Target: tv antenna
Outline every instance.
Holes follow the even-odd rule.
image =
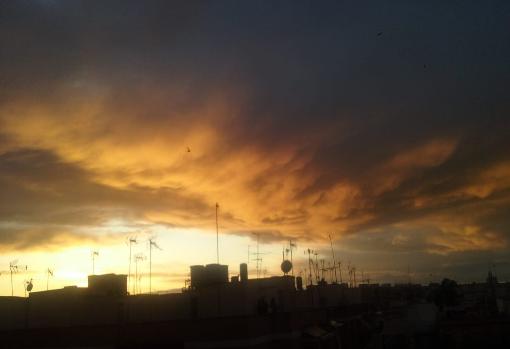
[[[130,285],[131,279],[131,270],[132,252],[132,244],[137,244],[137,240],[136,237],[131,237],[128,239],[129,249],[129,258],[128,277],[128,290]],[[134,286],[133,285],[133,295],[135,292]]]
[[[150,238],[149,241],[149,294],[153,293],[152,292],[151,280],[152,274],[152,247],[154,247],[158,249],[158,250],[162,250],[157,244],[154,239],[155,238]]]
[[[216,238],[217,246],[217,264],[219,264],[219,234],[218,217],[218,213],[219,205],[216,201],[215,209],[216,223],[216,234],[217,240]]]
[[[327,271],[327,269],[325,267],[325,260],[323,259],[320,260],[321,268],[320,267],[321,275],[321,281],[325,281],[325,280],[327,276],[325,276],[325,275]]]
[[[308,269],[309,273],[308,277],[309,283],[309,285],[313,285],[312,273],[313,263],[311,255],[315,252],[314,251],[308,248],[304,253],[308,253],[308,261],[309,267]]]
[[[53,278],[54,274],[54,271],[52,269],[48,268],[47,269],[47,292],[49,289],[49,279],[51,275]]]
[[[11,296],[13,296],[13,274],[15,274],[22,270],[23,270],[23,266],[19,266],[18,264],[18,260],[17,259],[15,260],[10,262],[9,265],[10,272],[11,290]],[[28,270],[28,266],[24,265],[24,270]]]
[[[370,279],[369,274],[364,272],[363,270],[362,272],[362,282],[366,284],[370,284]]]
[[[92,275],[95,275],[95,258],[100,255],[98,251],[93,251],[91,255],[92,259]]]
[[[138,253],[140,254],[135,255],[135,293],[136,295],[136,291],[140,292],[140,288],[139,281],[141,278],[141,274],[139,278],[138,273],[138,262],[146,259],[145,255],[141,254],[143,253]]]
[[[331,249],[333,261],[333,268],[335,280],[335,283],[338,283],[337,273],[336,266],[336,262],[334,250],[332,241],[331,234],[328,234],[330,242]]]
[[[319,268],[318,257],[318,253],[317,251],[313,251],[313,255],[315,256],[315,273],[317,285],[319,283],[320,279]]]
[[[253,233],[257,238],[256,259],[255,257],[256,265],[257,280],[260,276],[260,266],[262,259],[260,256],[259,247],[259,238],[260,234],[258,233]]]
[[[290,257],[290,261],[292,266],[294,266],[293,261],[293,249],[297,249],[297,245],[291,240],[293,239],[289,239],[289,243]],[[294,276],[294,268],[292,267],[291,271],[291,275]]]
[[[256,252],[253,254],[257,257],[254,259],[256,262],[256,267],[257,275],[257,279],[260,278],[261,271],[262,259],[261,255],[269,254],[267,253],[261,253],[259,247],[260,233],[251,233],[257,237],[257,243]]]
[[[349,260],[347,267],[349,278],[349,284],[348,282],[349,287],[353,287],[352,284],[352,282],[353,270],[352,270],[350,261]]]

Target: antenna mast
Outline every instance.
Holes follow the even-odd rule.
[[[151,294],[152,289],[151,284],[152,266],[151,268],[152,262],[152,248],[153,246],[159,249],[161,249],[156,243],[154,240],[155,239],[149,239],[149,294]]]
[[[353,287],[352,284],[352,270],[350,261],[349,260],[347,267],[349,277],[349,281],[348,283],[349,287]]]
[[[294,276],[294,272],[293,255],[293,248],[296,248],[296,244],[291,241],[293,240],[289,239],[290,258],[290,260],[292,265],[291,274],[293,276]]]
[[[52,270],[49,268],[47,268],[47,290],[49,290],[49,280],[50,276],[53,276],[53,270]]]
[[[11,290],[11,296],[13,296],[13,274],[18,273],[20,269],[18,265],[18,260],[14,260],[9,263],[10,272]],[[25,266],[25,270],[28,270],[28,266],[26,264]]]
[[[312,273],[312,263],[311,254],[313,251],[308,248],[307,250],[308,254],[309,273],[309,282],[311,286],[313,284]]]
[[[315,259],[315,271],[316,281],[318,285],[320,280],[319,269],[318,256],[318,252],[316,251],[314,251]]]
[[[257,279],[260,277],[260,261],[259,244],[259,233],[255,233],[257,237],[257,244],[256,261]]]
[[[128,288],[129,290],[131,275],[131,271],[132,253],[132,245],[133,243],[137,244],[137,242],[136,237],[134,238],[129,238],[129,260],[128,279]],[[133,295],[135,292],[135,290],[133,286]]]
[[[152,271],[152,250],[153,242],[150,238],[149,241],[149,294],[151,294],[152,289],[151,285]]]
[[[336,261],[333,246],[332,241],[331,234],[328,234],[330,242],[332,255],[333,261],[333,267],[335,279],[335,283],[338,283],[337,273],[336,266]]]
[[[260,246],[259,242],[260,238],[260,233],[256,232],[257,233],[253,232],[251,233],[257,237],[257,239],[256,252],[248,254],[256,256],[256,258],[252,260],[256,261],[256,264],[257,278],[261,278],[260,277],[262,270],[262,259],[261,255],[270,254],[270,252],[264,253],[266,252],[260,252]]]
[[[216,203],[216,223],[217,247],[217,264],[219,264],[219,237],[218,220],[218,213],[219,205],[220,204]]]
[[[17,260],[10,262],[9,266],[10,270],[10,274],[11,288],[11,296],[13,296],[13,273],[15,273],[18,271]]]
[[[13,272],[17,272],[17,264],[16,266],[17,261],[10,262],[10,266],[9,264],[10,269],[10,273],[11,289],[11,296],[13,296]]]
[[[100,255],[98,251],[93,251],[92,254],[92,275],[95,275],[95,257]]]
[[[141,289],[139,284],[138,269],[138,261],[142,261],[145,260],[145,256],[141,253],[135,256],[135,295],[136,293],[137,289],[139,293],[141,293],[140,290]],[[141,279],[141,276],[140,277]]]

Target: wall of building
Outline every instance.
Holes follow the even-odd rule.
[[[117,298],[109,297],[99,297],[76,295],[67,295],[69,296],[51,297],[53,296],[29,298],[27,301],[28,312],[27,323],[27,328],[60,327],[64,327],[78,325],[100,325],[113,324],[117,323],[122,316],[123,303]]]
[[[34,292],[27,298],[6,297],[0,298],[0,329],[56,327],[104,325],[123,323],[135,323],[160,322],[191,318],[203,319],[221,317],[257,315],[261,313],[261,302],[265,303],[265,312],[286,312],[298,310],[306,310],[352,304],[361,302],[362,291],[358,288],[349,288],[339,285],[329,285],[313,286],[301,291],[295,291],[294,277],[288,276],[257,279],[250,279],[245,282],[226,283],[211,285],[179,294],[157,295],[117,296],[98,295],[97,290],[93,292],[86,288],[72,287],[44,292]],[[99,289],[109,289],[100,285]]]
[[[124,299],[125,305],[125,318],[127,322],[139,323],[153,321],[157,322],[161,321],[181,319],[189,319],[191,316],[190,295],[183,293],[185,294],[151,295],[143,295],[128,297]]]
[[[18,297],[0,297],[0,329],[5,330],[21,329],[25,327],[26,311],[26,298]]]

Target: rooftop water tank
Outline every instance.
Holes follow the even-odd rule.
[[[202,265],[192,265],[194,266],[190,266],[191,286],[191,287],[196,289],[197,288],[203,287],[206,283],[206,274],[205,267]]]
[[[206,282],[209,285],[228,283],[228,267],[227,265],[215,264],[209,264],[205,266]]]
[[[248,268],[246,263],[242,263],[241,265],[240,263],[240,281],[243,282],[247,282],[248,278]]]

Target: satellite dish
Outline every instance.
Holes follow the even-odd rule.
[[[288,260],[284,260],[281,264],[281,269],[284,274],[288,274],[292,269],[292,263]]]

